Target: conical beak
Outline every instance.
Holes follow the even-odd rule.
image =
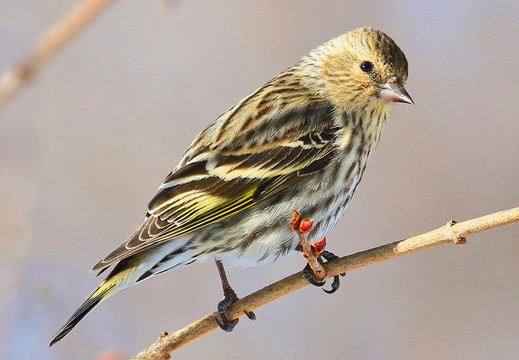
[[[398,102],[410,104],[414,104],[412,99],[400,82],[394,80],[387,83],[380,89],[379,93],[379,97],[389,102]]]

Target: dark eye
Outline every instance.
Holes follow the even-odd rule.
[[[363,61],[360,65],[361,70],[367,73],[368,73],[372,72],[374,67],[372,63],[368,61]]]

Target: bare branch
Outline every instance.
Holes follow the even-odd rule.
[[[519,207],[457,223],[451,220],[444,226],[429,232],[403,240],[360,252],[334,260],[324,265],[328,276],[329,277],[377,262],[389,259],[409,253],[447,243],[463,244],[467,236],[497,227],[519,221]],[[161,336],[156,342],[131,359],[133,360],[166,359],[169,353],[193,340],[218,327],[215,320],[218,313],[214,312],[176,332],[170,335]],[[301,288],[309,284],[299,272],[283,279],[239,300],[228,308],[230,321],[244,314],[244,311],[251,311],[278,298]]]
[[[79,3],[62,19],[56,23],[44,33],[29,53],[6,69],[0,77],[0,106],[11,96],[32,78],[40,67],[44,60],[54,53],[65,44],[69,41],[81,30],[102,10],[110,3],[115,0],[84,0]]]
[[[322,264],[316,259],[319,254],[315,254],[312,250],[311,246],[307,239],[305,238],[304,234],[311,231],[312,229],[313,220],[305,219],[301,218],[297,211],[293,210],[292,213],[292,218],[290,222],[290,227],[295,231],[298,236],[305,257],[308,261],[308,263],[314,273],[315,280],[319,282],[326,278],[326,271]]]

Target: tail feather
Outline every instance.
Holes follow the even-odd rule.
[[[117,283],[113,282],[105,281],[94,291],[74,313],[70,318],[58,331],[53,337],[51,341],[49,346],[53,345],[67,335],[79,322],[82,319],[92,310],[104,300],[111,295]]]
[[[51,341],[50,346],[51,346],[66,336],[87,314],[108,297],[132,286],[159,273],[194,260],[190,253],[180,250],[189,239],[185,239],[182,241],[170,241],[146,251],[131,256],[131,257],[121,260],[112,270],[96,290],[84,302],[74,313],[66,323],[54,336]]]

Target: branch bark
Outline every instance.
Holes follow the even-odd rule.
[[[313,252],[310,244],[304,235],[306,233],[312,231],[313,220],[305,219],[301,218],[297,211],[293,210],[292,213],[292,218],[290,222],[290,226],[295,232],[298,236],[303,252],[304,256],[307,260],[314,274],[315,280],[319,282],[326,278],[326,271],[322,264],[317,260],[318,255]]]
[[[487,230],[519,221],[519,207],[457,223],[451,220],[444,226],[426,233],[343,257],[329,262],[324,265],[328,278],[339,274],[377,262],[397,257],[409,253],[447,243],[464,244],[467,236]],[[164,332],[158,340],[135,356],[132,360],[170,359],[169,353],[193,340],[218,327],[215,318],[219,315],[216,311],[170,335]],[[280,297],[304,287],[310,284],[302,277],[302,271],[285,278],[239,300],[229,307],[229,320],[232,320],[244,314],[244,311],[251,311]]]
[[[7,68],[0,76],[0,107],[10,97],[33,77],[42,64],[44,60],[54,53],[67,43],[110,3],[115,0],[83,0],[66,15],[43,34],[35,45],[25,57],[17,61]]]

